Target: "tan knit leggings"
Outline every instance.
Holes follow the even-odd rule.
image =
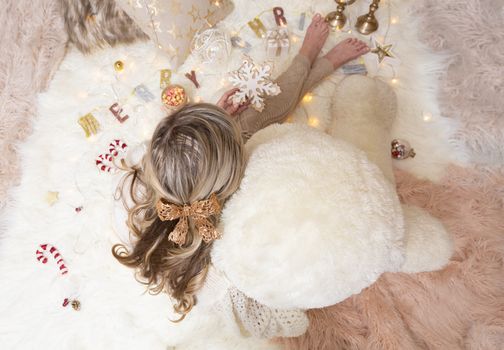
[[[332,135],[353,144],[364,151],[370,160],[377,164],[388,179],[394,184],[394,178],[390,153],[390,129],[396,113],[396,96],[390,86],[378,80],[359,75],[353,75],[346,78],[338,85],[333,100],[333,123],[328,132]],[[297,55],[290,66],[276,81],[282,90],[281,94],[268,98],[263,111],[259,112],[251,108],[247,109],[238,116],[237,120],[242,129],[243,138],[247,140],[256,132],[272,124],[283,122],[296,107],[302,97],[316,85],[334,71],[332,63],[324,58],[318,58],[310,68],[310,62],[305,56]]]
[[[256,132],[274,123],[282,123],[297,106],[301,98],[317,84],[333,72],[334,70],[332,63],[324,58],[319,58],[310,67],[310,62],[305,56],[298,54],[285,72],[279,76],[276,82],[280,87],[281,91],[279,95],[270,97],[266,99],[265,108],[261,113],[249,107],[236,118],[242,130],[243,139],[247,140]]]

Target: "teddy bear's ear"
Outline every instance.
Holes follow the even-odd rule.
[[[403,237],[404,233],[402,212],[395,190],[375,165],[368,161],[365,154],[352,146],[306,126],[290,124],[270,126],[255,135],[247,144],[249,162],[240,188],[226,204],[222,217],[223,238],[214,243],[211,259],[217,268],[225,273],[230,281],[247,295],[266,305],[277,308],[316,308],[334,304],[370,285],[385,271],[398,271],[404,260]]]

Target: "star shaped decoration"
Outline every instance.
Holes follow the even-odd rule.
[[[210,17],[214,15],[215,11],[214,9],[209,8],[208,10],[207,8],[206,14],[203,18],[208,21]]]
[[[140,0],[128,0],[129,7],[130,6],[137,8],[142,8],[142,3],[141,5]]]
[[[175,25],[175,24],[172,23],[170,29],[166,30],[166,32],[170,34],[172,37],[176,38],[177,36],[177,29]]]
[[[56,203],[59,199],[59,192],[55,191],[49,191],[46,193],[45,200],[50,206],[51,206]]]
[[[157,0],[156,0],[151,3],[150,2],[147,6],[151,15],[156,16],[158,15]]]
[[[160,28],[161,23],[158,21],[151,21],[150,26],[155,32],[162,32],[161,27]]]
[[[381,43],[377,40],[373,38],[373,43],[374,47],[372,48],[370,52],[376,54],[378,59],[379,64],[380,63],[387,58],[395,58],[395,57],[391,50],[393,45],[391,44],[386,45]]]
[[[182,11],[181,9],[181,5],[179,1],[177,0],[172,0],[171,5],[170,3],[170,8],[172,15],[176,16],[180,15]]]
[[[182,40],[184,37],[182,33],[180,31],[176,30],[175,33],[174,39],[175,38],[177,40]]]
[[[193,23],[197,21],[197,20],[201,18],[199,12],[198,8],[193,5],[192,4],[191,10],[187,14],[191,16],[193,19]]]
[[[177,57],[179,53],[179,48],[177,47],[176,49],[172,44],[168,44],[170,45],[166,48],[164,48],[165,52],[167,52],[168,56],[169,56],[171,61],[174,61]]]
[[[196,29],[192,28],[192,26],[189,26],[189,28],[187,32],[187,35],[186,35],[188,39],[190,39],[194,37],[194,35],[199,31]]]

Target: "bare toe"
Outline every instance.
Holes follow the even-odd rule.
[[[348,38],[336,45],[333,49],[329,51],[325,57],[332,63],[335,69],[346,63],[351,60],[357,58],[365,53],[369,52],[369,48],[366,43],[362,41],[355,38]]]
[[[327,24],[323,18],[320,14],[316,14],[313,18],[311,23],[307,30],[302,46],[299,53],[306,56],[312,63],[318,55],[327,38],[329,34],[329,29]]]
[[[315,14],[313,18],[312,17],[312,21],[311,24],[314,25],[318,23],[319,23],[322,18],[320,14],[318,13],[316,14]]]

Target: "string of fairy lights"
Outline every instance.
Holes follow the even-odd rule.
[[[241,38],[241,33],[248,27],[249,30],[255,30],[250,25],[250,21],[241,25],[238,29],[230,31],[231,39],[236,38],[232,45],[236,48],[244,49],[248,43]],[[387,17],[384,21],[388,24],[381,41],[386,42],[388,38],[391,25],[398,24],[398,17],[392,17],[390,0],[386,0],[387,13]],[[315,13],[310,5],[305,11],[289,11],[289,16],[298,16],[301,23],[301,16],[303,22],[308,22],[309,18]],[[134,96],[134,89],[128,96],[124,97],[119,95],[112,84],[111,88],[116,100],[123,104],[127,104],[131,96]],[[302,105],[310,104],[314,97],[324,97],[311,91],[302,99]],[[392,65],[387,65],[388,69],[392,69],[392,77],[389,82],[393,85],[397,85],[399,81],[395,67]],[[251,21],[258,20],[269,12],[271,14],[274,8],[270,7],[261,11],[252,17]],[[202,74],[206,77],[221,75],[217,73],[204,72],[201,66],[197,65],[194,69],[198,73]],[[299,31],[294,30],[290,35],[290,39],[292,43],[296,43],[300,40]],[[258,40],[249,39],[256,45],[250,45],[250,49],[255,47],[261,44],[265,35],[258,35]],[[91,113],[106,109],[110,107],[102,105],[94,108]],[[343,30],[337,28],[336,32],[351,34],[353,33],[352,29]],[[379,61],[376,74],[378,75],[385,63]],[[194,96],[191,100],[194,102],[201,102],[201,96]],[[220,82],[221,87],[226,86],[226,79],[222,78]],[[220,1],[215,0],[214,5],[220,6]],[[252,2],[256,4],[257,8],[260,8],[259,4],[254,0]],[[303,23],[302,33],[307,25]],[[363,60],[361,60],[360,64],[363,64]],[[300,25],[296,27],[301,29]],[[143,0],[145,7],[146,2]],[[152,74],[149,79],[153,78]],[[316,124],[315,122],[310,124]]]
[[[91,194],[99,196],[103,201],[108,199],[101,191],[90,186],[80,186],[77,176],[85,172],[77,171],[73,175],[73,188],[66,189],[65,196],[71,191],[76,191],[81,198],[76,199],[72,195],[68,195],[69,199],[65,198],[65,204],[74,208],[76,213],[81,212],[83,203],[90,203]],[[326,95],[324,92],[316,93],[312,91],[307,93],[302,99],[300,105],[300,110],[307,124],[313,127],[320,127],[320,119],[309,111],[309,106],[314,105],[313,103],[316,98],[328,99],[332,96],[329,90]],[[93,247],[99,241],[99,237],[87,232],[87,235],[77,235],[77,239],[74,243],[73,250],[75,254],[82,254]],[[296,43],[300,40],[300,36],[296,33],[304,32],[307,26],[307,23],[314,13],[313,9],[310,7],[305,11],[291,11],[290,14],[299,17],[299,21],[303,20],[303,27],[298,22],[297,30],[290,33],[290,38],[291,42]],[[126,105],[135,94],[135,88],[131,88],[129,93],[122,96],[113,83],[110,85],[112,94],[108,93],[103,93],[107,98],[111,97],[122,106]],[[391,4],[391,0],[386,0],[387,10],[388,15],[386,19],[387,26],[382,40],[383,44],[387,42],[391,26],[399,23],[399,18],[396,16],[392,16]],[[247,23],[245,23],[235,30],[230,31],[231,37],[240,37],[240,41],[235,41],[234,48],[246,49],[246,43],[241,37],[244,30],[251,26]],[[79,154],[79,157],[71,161],[83,166],[87,166],[89,158],[94,159],[90,152]],[[115,81],[119,82],[122,76],[128,72],[123,67],[120,69],[115,69]],[[205,76],[215,76],[223,74],[221,73],[204,73],[200,64],[192,68]],[[396,70],[394,66],[389,66],[393,71],[393,76],[389,83],[396,86],[399,82]],[[251,19],[259,19],[268,13],[272,14],[273,8],[268,8],[261,11]],[[101,105],[92,109],[89,113],[94,113],[110,109],[110,105]],[[156,75],[159,75],[159,71],[152,71],[144,80],[144,82],[152,81]],[[253,48],[263,44],[263,37],[253,39],[255,45],[250,48]],[[429,121],[433,118],[431,113],[424,113],[424,121]],[[352,29],[342,30],[338,29],[336,32],[351,34],[353,33]],[[197,95],[192,98],[192,102],[201,102],[201,97]],[[47,193],[55,193],[53,200],[58,200],[58,192],[51,191]],[[223,77],[220,82],[221,87],[226,86],[226,81]],[[81,96],[76,97],[83,99],[87,98],[87,92]],[[381,61],[378,66],[378,72],[383,66]],[[254,0],[252,2],[256,4],[256,8],[260,8],[259,4]],[[91,137],[87,139],[92,142],[97,139]],[[214,4],[218,5],[220,0],[214,0]],[[329,83],[335,83],[329,79]],[[157,37],[155,41],[159,41]]]

